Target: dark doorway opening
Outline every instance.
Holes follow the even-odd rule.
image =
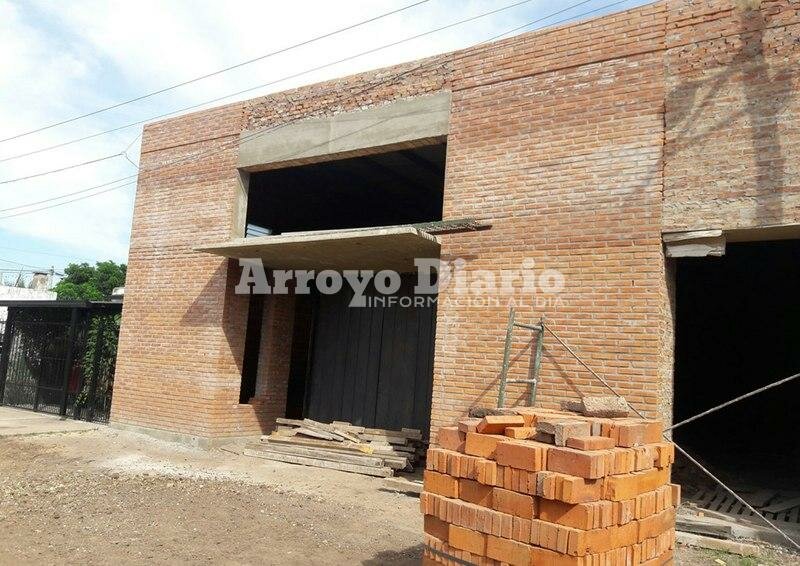
[[[800,371],[800,240],[727,244],[726,254],[719,258],[678,259],[676,297],[676,348],[674,390],[674,419],[678,422],[732,398]],[[723,409],[675,431],[675,440],[748,499],[754,492],[768,488],[776,491],[797,489],[800,458],[800,438],[796,433],[800,381],[795,381]],[[678,478],[683,484],[705,478],[699,471],[687,466],[684,471],[687,476]]]
[[[259,356],[263,323],[265,296],[261,294],[250,294],[245,337],[245,341],[241,375],[241,382],[239,400],[239,404],[247,404],[256,393]]]
[[[305,406],[306,384],[310,368],[311,343],[314,301],[315,297],[311,295],[296,295],[294,305],[295,310],[294,315],[293,334],[291,340],[291,349],[286,411],[285,417],[295,419],[302,419],[305,415]]]

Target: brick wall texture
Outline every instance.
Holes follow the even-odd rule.
[[[111,421],[207,437],[253,434],[266,430],[285,402],[286,361],[292,333],[292,299],[266,305],[263,344],[273,355],[260,371],[257,398],[247,405],[238,405],[248,299],[232,292],[240,272],[236,262],[193,251],[195,247],[228,239],[236,232],[236,193],[241,190],[236,164],[241,130],[273,130],[292,120],[359,109],[441,91],[453,93],[447,155],[444,218],[472,217],[492,224],[489,230],[440,236],[443,259],[466,258],[465,271],[520,269],[523,260],[533,260],[536,274],[548,268],[565,274],[563,292],[545,296],[517,292],[518,318],[535,322],[541,316],[590,365],[640,409],[670,419],[673,364],[672,269],[663,254],[661,235],[664,231],[716,228],[743,229],[800,222],[800,1],[765,0],[754,10],[729,0],[661,2],[591,20],[527,34],[491,44],[318,84],[147,125],[144,134]],[[507,296],[469,305],[449,286],[439,295],[431,429],[450,423],[473,406],[495,404],[508,310]],[[546,336],[539,400],[546,406],[604,389],[552,336]],[[511,372],[527,374],[530,351],[520,339]],[[524,388],[509,386],[509,404],[524,399]]]

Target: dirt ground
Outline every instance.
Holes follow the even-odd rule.
[[[381,490],[381,480],[355,475],[253,459],[218,450],[203,451],[154,440],[141,435],[104,428],[92,431],[19,437],[0,438],[0,564],[286,564],[418,564],[421,553],[421,519],[416,498]],[[686,564],[791,564],[780,557],[750,561],[694,549],[680,549],[677,563]]]

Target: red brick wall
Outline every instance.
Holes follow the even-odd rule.
[[[800,1],[764,0],[758,10],[735,9],[733,2],[715,0],[703,2],[671,2],[667,30],[666,73],[666,153],[664,219],[665,229],[739,228],[800,222],[800,64]]]
[[[230,292],[229,261],[192,251],[195,246],[230,237],[237,186],[236,153],[242,122],[241,105],[232,105],[147,126],[144,130],[140,174],[135,203],[128,274],[111,419],[116,423],[132,424],[206,437],[217,435],[230,426],[230,410],[237,403],[243,345],[242,333],[247,303]]]
[[[276,418],[285,416],[285,411],[291,359],[291,347],[294,325],[294,295],[277,295],[265,297],[255,397],[253,404],[259,407],[259,421],[266,429],[273,424]]]
[[[517,46],[514,41],[492,50],[492,57],[514,72],[479,73],[454,81],[444,217],[475,217],[492,224],[491,230],[443,237],[442,255],[469,258],[466,271],[520,268],[525,257],[535,260],[536,269],[557,269],[565,275],[565,288],[555,304],[530,305],[535,298],[517,291],[518,317],[532,323],[542,316],[589,364],[638,406],[653,412],[658,403],[659,362],[665,296],[661,242],[661,153],[663,141],[663,68],[659,36],[652,31],[665,21],[664,7],[659,5],[545,34],[529,36]],[[496,404],[508,308],[504,300],[500,305],[439,309],[433,412],[433,427],[450,422],[471,406]],[[541,402],[551,405],[580,393],[602,392],[602,387],[547,334],[539,393]],[[524,378],[530,366],[530,350],[523,350],[526,331],[519,330],[511,371]],[[509,402],[523,401],[524,386],[510,386]],[[440,305],[457,298],[450,288],[440,295]],[[532,53],[552,54],[529,65]],[[571,54],[566,60],[558,56],[562,49]],[[606,59],[602,64],[590,63],[597,56]]]
[[[212,437],[262,431],[285,401],[279,361],[270,364],[265,389],[253,405],[237,405],[247,301],[231,291],[238,277],[237,264],[192,251],[198,245],[227,239],[233,230],[238,134],[245,129],[271,129],[297,118],[356,109],[443,90],[453,91],[445,193],[445,218],[474,217],[492,224],[491,230],[442,236],[444,258],[466,257],[466,271],[518,269],[524,257],[535,260],[535,273],[554,268],[565,275],[565,290],[550,302],[531,305],[530,294],[518,292],[520,318],[532,322],[542,315],[581,357],[644,411],[668,415],[671,399],[672,352],[671,275],[662,253],[662,229],[753,226],[797,221],[798,9],[797,2],[765,1],[759,12],[745,13],[728,3],[675,0],[420,61],[352,76],[149,125],[145,130],[140,181],[137,196],[112,420]],[[472,406],[495,404],[507,314],[505,300],[486,306],[461,306],[452,287],[443,291],[438,313],[432,427],[449,422]],[[545,405],[604,389],[548,334],[539,398]],[[288,357],[291,323],[278,316],[269,324],[276,359]],[[520,342],[515,350],[514,375],[526,375],[530,354]],[[188,161],[147,174],[147,169],[176,157]],[[523,388],[510,387],[509,403],[523,398]],[[207,149],[230,147],[223,152],[192,160]]]
[[[338,112],[440,91],[450,74],[447,55],[320,84],[147,125],[143,136],[141,172],[137,190],[112,415],[112,422],[177,432],[206,438],[254,434],[267,430],[285,403],[285,381],[245,405],[238,404],[248,300],[232,291],[241,274],[237,262],[194,251],[196,247],[229,239],[235,227],[234,202],[240,184],[236,168],[239,134],[244,129],[273,128],[303,117]],[[291,331],[279,344],[272,353],[289,356]]]

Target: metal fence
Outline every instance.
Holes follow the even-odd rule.
[[[0,353],[0,403],[7,405],[86,420],[107,421],[111,402],[121,306],[117,303],[52,303],[45,305],[41,303],[10,307]]]

